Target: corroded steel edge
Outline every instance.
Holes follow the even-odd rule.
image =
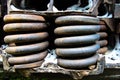
[[[96,16],[89,14],[91,13],[85,13],[77,11],[63,11],[65,12],[61,11],[56,12],[46,11],[37,11],[27,10],[23,10],[15,11],[11,10],[7,13],[12,14],[17,13],[30,14],[34,14],[44,16],[48,16],[46,15],[53,16],[57,16],[70,15],[81,15],[90,16],[94,16],[94,17]]]
[[[96,68],[95,69],[89,70],[80,70],[66,69],[60,67],[55,64],[51,64],[55,67],[49,67],[51,68],[47,67],[49,68],[45,67],[40,68],[42,67],[36,68],[34,68],[34,71],[31,71],[31,74],[38,73],[57,73],[64,74],[74,77],[72,78],[77,80],[83,78],[84,76],[93,75],[97,75],[103,73],[104,69],[105,61],[105,57],[101,56],[99,56],[98,63],[97,61]]]
[[[93,75],[97,75],[103,73],[105,65],[105,57],[103,56],[99,56],[98,63],[97,61],[96,68],[91,70],[87,70],[83,69],[85,70],[80,70],[66,69],[62,68],[55,64],[52,64],[52,67],[42,67],[32,68],[32,70],[27,69],[29,70],[27,71],[31,74],[39,73],[37,74],[42,73],[52,73],[50,74],[54,73],[58,73],[70,76],[72,76],[72,78],[77,80],[83,78],[85,76]],[[44,62],[43,63],[44,65]]]

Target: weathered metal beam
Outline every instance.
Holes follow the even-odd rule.
[[[114,20],[113,18],[101,18],[101,20],[103,20],[111,31],[114,32],[115,31]]]

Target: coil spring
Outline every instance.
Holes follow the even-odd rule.
[[[101,25],[105,27],[101,27],[101,30],[97,33],[100,34],[102,36],[99,41],[95,42],[98,44],[100,44],[100,48],[97,52],[97,53],[104,54],[108,51],[108,47],[107,46],[108,42],[107,38],[108,36],[107,31],[107,27],[106,27],[104,22],[102,21],[101,20],[102,24]]]
[[[56,18],[55,22],[57,26],[57,27],[54,31],[54,32],[57,36],[57,37],[54,42],[57,48],[56,49],[56,54],[58,57],[57,62],[58,60],[58,65],[65,68],[76,69],[84,68],[94,64],[97,62],[98,57],[97,52],[100,48],[102,46],[106,46],[107,44],[107,40],[102,40],[101,42],[101,39],[103,39],[107,37],[107,33],[103,32],[99,32],[99,31],[107,29],[105,25],[100,25],[101,23],[101,21],[95,17],[87,16],[74,15],[70,15],[68,16],[61,16],[57,18]],[[97,33],[98,32],[100,33]]]
[[[47,42],[48,35],[49,36],[46,30],[45,32],[46,27],[47,29],[47,25],[44,18],[42,16],[26,14],[9,14],[4,17],[4,21],[7,23],[4,27],[4,31],[10,34],[6,36],[5,35],[4,41],[10,45],[5,50],[7,53],[13,55],[13,57],[9,57],[8,60],[8,61],[12,66],[13,64],[16,69],[32,68],[40,66],[44,60],[48,52],[47,53],[47,48],[49,44],[48,40]],[[15,44],[12,46],[9,44]]]

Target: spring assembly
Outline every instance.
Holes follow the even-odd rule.
[[[57,48],[56,47],[55,52],[58,57],[57,61],[59,62],[57,64],[61,67],[69,69],[76,69],[87,68],[91,65],[95,64],[97,61],[99,57],[97,53],[98,52],[102,52],[101,49],[105,47],[107,44],[107,40],[103,40],[108,36],[107,33],[103,31],[106,30],[106,26],[104,25],[103,24],[98,18],[90,16],[73,15],[70,15],[66,16],[61,16],[56,18],[55,22],[57,27],[55,28],[54,33],[56,34],[56,38],[54,42]],[[104,32],[101,32],[102,31]]]
[[[97,53],[104,54],[108,51],[108,46],[107,48],[108,41],[107,37],[108,39],[107,28],[104,22],[102,21],[101,20],[102,24],[100,25],[105,26],[97,33],[100,34],[102,36],[99,41],[96,41],[97,44],[100,44],[100,48],[97,52]]]
[[[41,66],[44,61],[44,59],[47,55],[48,54],[47,49],[49,45],[49,42],[47,40],[48,36],[49,36],[46,30],[47,29],[47,25],[44,18],[41,16],[30,14],[9,14],[4,17],[4,21],[6,22],[6,26],[5,24],[3,30],[10,35],[5,36],[4,41],[9,45],[5,50],[5,52],[12,55],[13,56],[8,58],[8,62],[16,69],[22,69],[33,68]],[[15,45],[10,45],[13,44]]]

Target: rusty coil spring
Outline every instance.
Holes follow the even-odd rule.
[[[26,54],[24,55],[37,52],[41,52],[43,50],[47,49],[47,48],[49,44],[47,40],[46,42],[43,42],[35,44],[26,45],[20,46],[16,46],[8,47],[4,50],[8,53],[14,55],[21,55]]]
[[[97,52],[97,53],[104,54],[108,51],[108,47],[104,47],[100,48]]]
[[[101,37],[99,41],[96,41],[96,43],[100,45],[100,49],[98,49],[97,53],[104,54],[107,52],[108,48],[107,49],[108,41],[107,39],[108,35],[106,32],[98,32],[99,35],[101,35]]]
[[[80,35],[85,34],[83,35],[87,34],[90,34],[95,33],[103,29],[102,27],[106,27],[103,25],[72,25],[70,26],[62,26],[55,29],[54,32],[56,35]]]
[[[98,18],[94,17],[87,16],[73,15],[69,15],[67,16],[61,16],[56,19],[55,22],[57,25],[72,25],[76,24],[74,25],[81,24],[79,25],[84,24],[89,24],[87,25],[94,24],[99,24],[100,22],[100,20]]]
[[[12,23],[11,22],[15,23],[13,22],[45,22],[45,19],[41,16],[34,15],[24,14],[11,14],[4,16],[4,21],[8,23],[8,22]]]
[[[36,61],[38,62],[24,64],[14,65],[13,67],[16,69],[26,69],[35,68],[41,66],[44,61],[45,60],[40,60],[42,61]]]
[[[100,21],[104,23],[101,25],[103,25],[105,26],[100,28],[102,29],[97,33],[102,36],[99,41],[95,42],[98,44],[100,44],[101,47],[100,48],[97,52],[97,53],[104,54],[108,51],[108,46],[107,48],[108,43],[108,39],[107,41],[108,36],[107,32],[107,28],[104,22],[102,21]]]
[[[4,17],[4,21],[7,23],[4,27],[5,28],[3,28],[5,32],[10,33],[10,35],[5,36],[4,40],[6,44],[7,43],[10,44],[14,43],[15,44],[14,46],[10,46],[5,49],[5,51],[9,54],[13,55],[13,57],[9,57],[8,60],[9,63],[13,65],[17,69],[32,68],[40,66],[44,60],[44,59],[47,55],[47,47],[49,46],[49,42],[47,40],[48,36],[49,36],[47,32],[44,30],[47,28],[47,24],[45,23],[45,19],[41,16],[36,15],[24,14],[9,14]],[[17,33],[18,32],[20,33]]]
[[[47,55],[47,51],[42,52],[37,54],[35,54],[24,56],[20,57],[22,56],[18,57],[12,57],[8,59],[9,63],[12,64],[21,64],[30,63],[43,60],[46,56]]]
[[[37,31],[41,31],[47,28],[47,25],[45,23],[41,23],[35,22],[37,23],[32,22],[28,23],[29,22],[24,23],[9,23],[3,26],[5,27],[3,28],[5,32],[11,32],[9,33],[20,32],[26,32]]]
[[[58,38],[55,40],[55,44],[58,46],[67,46],[65,47],[70,46],[75,46],[78,45],[76,46],[83,44],[87,44],[96,43],[94,42],[100,39],[100,35],[98,34],[92,34],[90,35],[78,36],[70,37]]]
[[[48,33],[46,32],[41,32],[37,33],[34,33],[24,34],[10,35],[6,36],[4,39],[5,42],[8,43],[17,43],[30,42],[41,41],[48,37]]]
[[[100,40],[96,42],[96,43],[100,45],[100,49],[98,49],[97,53],[104,54],[108,51],[108,50],[107,46],[108,42],[107,40]]]
[[[55,33],[57,37],[54,42],[57,47],[55,51],[57,56],[61,58],[59,59],[58,60],[58,65],[62,67],[67,68],[77,69],[87,67],[91,65],[96,63],[98,58],[98,55],[96,53],[100,48],[100,47],[108,45],[106,40],[102,40],[100,39],[104,39],[108,36],[107,33],[101,31],[105,31],[106,29],[106,27],[98,18],[89,16],[71,15],[67,15],[69,16],[61,16],[57,18],[56,18],[55,22],[57,26],[58,25],[54,32]]]
[[[65,68],[76,69],[84,68],[94,64],[97,62],[99,56],[97,55],[99,54],[96,54],[91,57],[82,59],[73,59],[75,60],[69,59],[58,59],[58,65]]]
[[[75,48],[57,48],[56,50],[56,54],[61,57],[68,58],[72,58],[70,57],[74,58],[78,58],[85,57],[86,55],[86,57],[96,53],[96,52],[100,47],[100,45],[99,44],[95,44],[95,45],[85,47],[81,47],[77,48],[79,47]]]

